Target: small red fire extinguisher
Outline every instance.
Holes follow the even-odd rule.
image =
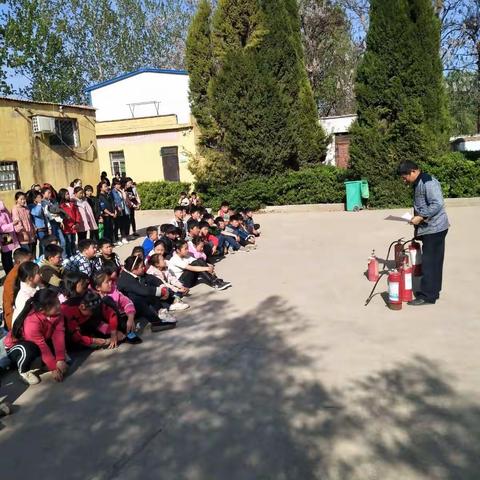
[[[409,263],[409,257],[405,255],[404,259],[404,263],[403,263],[400,271],[401,275],[401,290],[400,294],[402,302],[408,302],[413,300],[413,281],[412,277],[413,273],[413,267]]]
[[[372,253],[368,260],[368,268],[367,270],[368,280],[372,282],[376,282],[379,278],[379,263],[377,258],[375,255],[375,250],[372,250]]]
[[[410,263],[412,266],[414,276],[422,276],[422,256],[421,245],[414,240],[410,244],[409,249]]]
[[[401,291],[401,280],[402,280],[400,272],[397,270],[390,270],[388,277],[388,286],[389,308],[393,310],[398,310],[402,309],[402,300],[400,295]]]

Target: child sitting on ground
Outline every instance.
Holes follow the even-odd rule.
[[[110,239],[103,239],[98,242],[97,247],[98,252],[96,257],[94,260],[94,271],[97,272],[102,271],[104,267],[108,265],[120,270],[121,266],[121,262],[119,257],[113,250],[114,246]]]
[[[40,357],[56,381],[61,382],[69,368],[66,363],[64,318],[60,313],[60,305],[56,293],[48,289],[41,289],[26,303],[23,310],[16,319],[14,328],[9,332],[4,341],[5,347],[10,360],[17,365],[19,374],[23,381],[30,385],[38,384],[41,380],[31,368],[33,361]],[[53,352],[49,344],[50,340],[53,345]]]
[[[255,237],[242,228],[241,227],[241,218],[237,215],[233,215],[230,219],[229,225],[226,225],[225,230],[227,233],[231,233],[236,235],[238,243],[243,246],[246,246],[255,244]]]
[[[214,270],[214,266],[201,259],[196,259],[189,254],[187,241],[177,241],[176,252],[168,263],[168,270],[173,275],[186,287],[190,289],[197,284],[199,276],[210,286],[217,290],[224,290],[232,284],[216,277]]]
[[[227,250],[227,252],[234,253],[238,251],[246,251],[245,247],[244,247],[239,243],[240,237],[234,233],[226,230],[226,222],[222,217],[218,217],[215,219],[215,223],[221,233],[219,238],[223,238],[224,243]]]
[[[58,292],[60,292],[63,280],[63,270],[62,266],[63,256],[63,250],[60,246],[53,244],[46,246],[44,250],[44,259],[39,263],[40,268],[39,272],[43,285],[53,289]]]
[[[259,238],[260,235],[260,225],[255,223],[253,217],[253,211],[250,207],[245,209],[244,224],[246,229],[248,233],[252,234]]]
[[[16,319],[22,311],[26,304],[35,294],[38,288],[41,284],[41,279],[39,273],[39,266],[32,261],[28,261],[21,264],[18,271],[17,285],[18,287],[18,293],[16,293],[15,302],[12,320],[12,329],[15,324]]]
[[[166,259],[170,259],[173,254],[175,249],[175,244],[178,239],[183,235],[180,229],[172,225],[167,225],[165,232],[161,239],[165,245],[165,253],[164,255]]]
[[[142,342],[141,338],[135,333],[135,308],[133,302],[119,291],[114,284],[109,271],[104,271],[95,273],[92,283],[93,287],[104,303],[115,311],[118,318],[119,325],[119,329],[123,331],[127,334],[126,341],[133,344]],[[113,274],[116,275],[115,269]]]
[[[60,246],[60,243],[58,239],[55,235],[46,235],[41,241],[42,247],[42,251],[44,252],[45,248],[49,245],[55,245]],[[44,259],[44,254],[43,252],[39,257],[35,259],[36,264],[41,264]],[[63,249],[63,248],[62,249],[62,263],[66,255]]]
[[[201,221],[199,224],[199,236],[203,239],[205,244],[204,247],[204,251],[207,257],[210,258],[215,255],[220,251],[219,244],[219,239],[215,236],[210,233],[210,227],[208,221]],[[222,247],[223,250],[223,244]]]
[[[168,302],[170,296],[167,288],[163,286],[159,279],[150,275],[146,275],[143,259],[139,256],[130,256],[125,261],[124,268],[120,274],[118,281],[118,289],[133,301],[138,316],[143,317],[150,322],[152,332],[175,328],[176,324],[176,320],[167,312],[171,302]]]
[[[96,254],[96,241],[88,239],[84,239],[79,242],[78,247],[79,252],[75,255],[71,257],[68,261],[65,266],[65,271],[76,271],[84,273],[90,278],[92,277],[94,266],[94,261]]]
[[[188,197],[186,192],[181,192],[180,195],[180,197],[178,201],[178,206],[188,209],[189,205],[190,205],[190,201]]]
[[[82,297],[75,297],[69,299],[61,305],[61,311],[65,318],[66,322],[67,335],[68,343],[74,346],[99,347],[107,347],[110,349],[116,348],[120,342],[124,340],[125,336],[122,332],[118,330],[118,318],[114,310],[101,302],[101,298],[94,292],[87,290]]]
[[[166,287],[174,294],[174,300],[169,309],[171,311],[176,311],[188,309],[189,305],[183,302],[182,297],[189,293],[189,289],[183,286],[179,280],[168,272],[167,263],[163,256],[156,253],[150,257],[148,262],[149,268],[148,266],[147,274],[157,277],[162,283]]]
[[[164,238],[161,238],[154,243],[154,249],[151,251],[149,253],[145,259],[145,263],[148,263],[150,258],[155,254],[159,254],[163,256],[164,257],[166,256],[167,246],[166,242]]]
[[[145,258],[154,247],[154,242],[159,239],[158,238],[158,231],[157,227],[153,226],[151,226],[147,228],[146,232],[146,236],[142,244],[142,246],[144,253]]]

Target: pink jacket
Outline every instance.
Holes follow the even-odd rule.
[[[0,201],[0,237],[1,251],[4,252],[12,251],[19,247],[19,244],[13,223],[12,218],[8,210],[5,206],[3,201]]]
[[[20,223],[15,226],[15,230],[17,234],[18,241],[22,244],[29,244],[34,242],[35,238],[35,228],[32,221],[30,212],[28,208],[16,205],[12,209],[12,220],[20,220]]]
[[[23,324],[23,340],[30,341],[36,344],[40,349],[42,360],[47,366],[47,368],[51,371],[56,369],[56,361],[65,361],[65,333],[64,318],[62,314],[54,317],[46,317],[43,313],[31,311],[26,317]],[[12,334],[12,330],[8,334],[5,338],[4,342],[6,349],[12,348],[18,341]],[[55,354],[53,354],[46,340],[52,340]]]
[[[191,241],[189,241],[188,244],[188,249],[190,254],[196,259],[202,259],[206,261],[207,258],[205,253],[201,252],[198,252],[195,247]]]
[[[115,286],[112,291],[108,296],[113,299],[119,308],[120,311],[124,311],[127,315],[131,314],[135,314],[136,312],[133,302],[126,296],[119,291]]]
[[[98,226],[94,215],[92,210],[87,200],[86,199],[80,200],[76,199],[76,204],[80,213],[81,221],[76,231],[83,232],[93,230],[97,230]]]

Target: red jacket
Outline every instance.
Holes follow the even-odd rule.
[[[22,338],[18,339],[14,338],[10,330],[5,340],[5,347],[8,349],[12,348],[19,340],[25,340],[35,343],[40,349],[42,360],[50,371],[56,370],[56,362],[65,360],[65,334],[64,319],[62,315],[51,317],[46,317],[43,313],[31,311],[27,316],[24,321],[22,329]],[[55,354],[53,354],[46,340],[52,340]]]
[[[69,203],[64,203],[60,204],[60,208],[67,214],[63,221],[63,232],[67,234],[73,234],[77,232],[77,227],[81,222],[81,218],[80,213],[77,206],[74,202],[70,201]]]
[[[81,326],[89,320],[90,320],[91,316],[86,316],[81,313],[78,304],[71,304],[67,301],[61,305],[61,311],[65,318],[67,330],[72,337],[72,341],[89,347],[93,342],[93,337],[81,334]],[[103,320],[109,324],[110,331],[117,330],[118,326],[118,319],[115,311],[110,307],[102,303],[100,312]]]

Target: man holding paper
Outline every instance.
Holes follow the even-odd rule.
[[[449,222],[444,206],[444,201],[441,186],[437,179],[421,171],[416,163],[409,161],[404,161],[399,165],[398,173],[405,183],[413,185],[414,193],[414,215],[410,222],[415,228],[415,237],[423,242],[423,250],[421,291],[417,293],[416,298],[407,304],[415,306],[434,304],[439,297],[442,285],[442,279],[445,244],[445,239],[448,232]]]

